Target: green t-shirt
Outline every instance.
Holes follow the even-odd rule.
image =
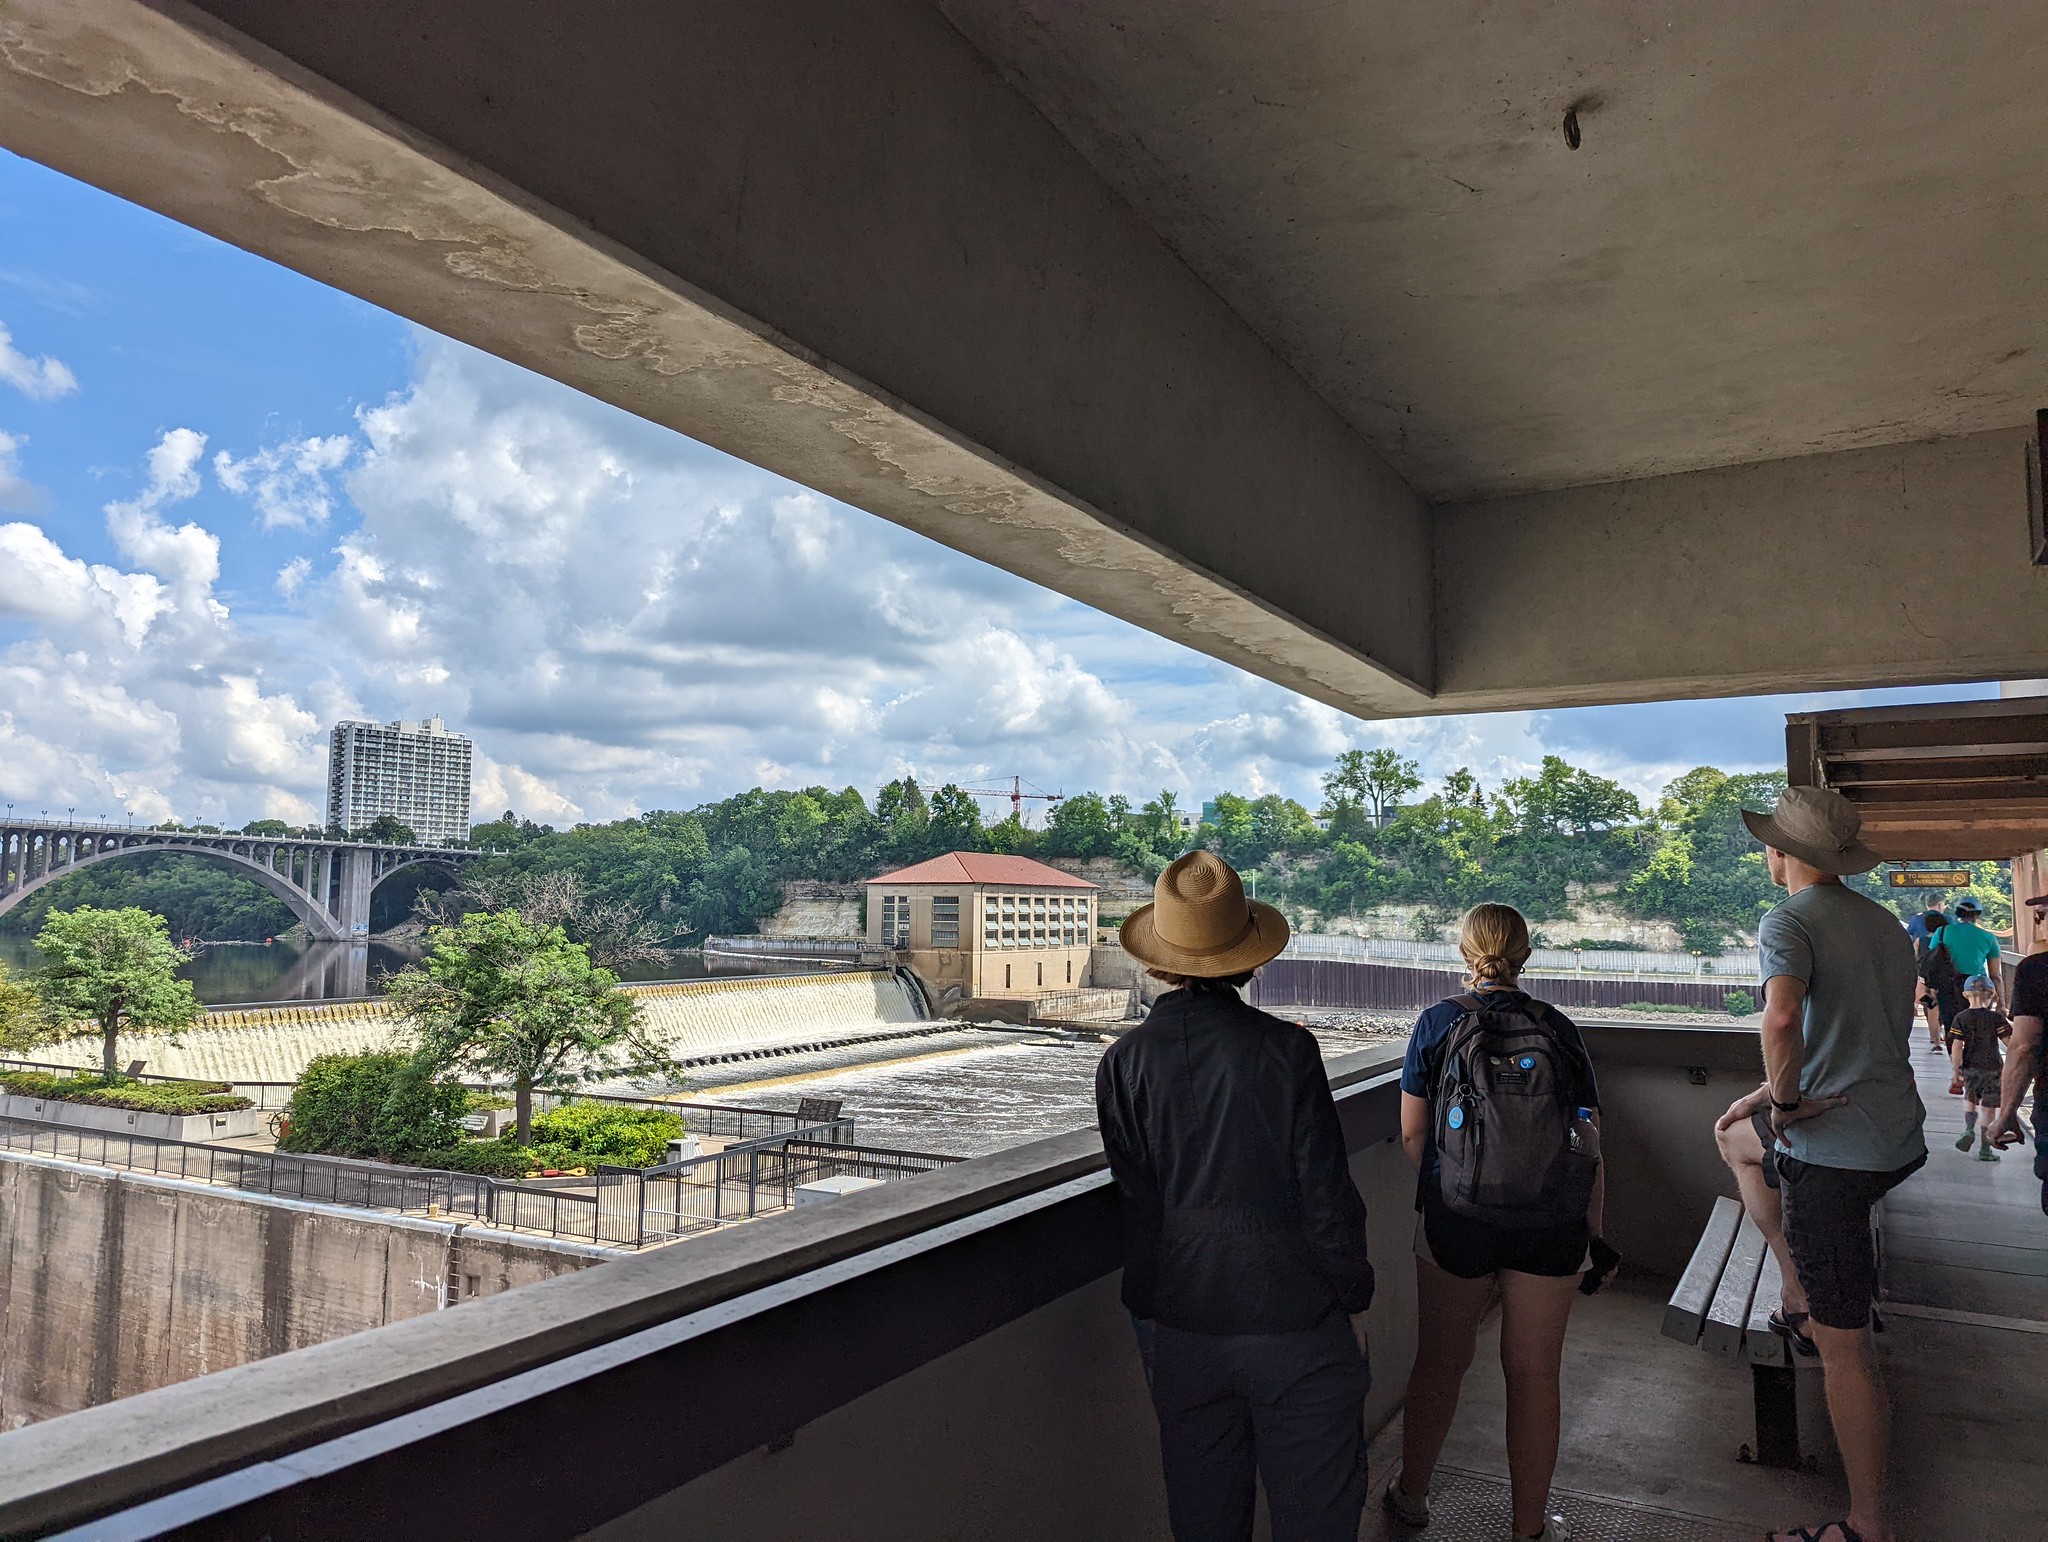
[[[1974,975],[1985,973],[1987,961],[2000,955],[2000,942],[1992,934],[1970,922],[1958,921],[1944,926],[1930,943],[1930,949],[1944,944],[1959,973],[1966,979]]]

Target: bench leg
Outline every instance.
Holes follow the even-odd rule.
[[[1797,1393],[1797,1373],[1789,1367],[1752,1365],[1753,1391],[1757,1443],[1756,1460],[1760,1465],[1797,1470],[1802,1464],[1799,1436]]]

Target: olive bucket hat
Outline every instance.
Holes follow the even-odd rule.
[[[1141,962],[1163,972],[1197,978],[1222,978],[1252,970],[1276,957],[1289,942],[1289,926],[1277,908],[1246,898],[1239,875],[1225,861],[1206,851],[1195,851],[1172,862],[1160,875],[1155,886],[1155,901],[1134,911],[1121,927],[1120,938],[1125,951]]]
[[[1795,787],[1787,789],[1769,815],[1743,810],[1742,818],[1756,839],[1823,872],[1836,875],[1859,874],[1877,866],[1884,858],[1860,842],[1861,815],[1852,803],[1831,788]]]

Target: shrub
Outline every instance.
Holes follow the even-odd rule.
[[[143,1082],[117,1078],[111,1081],[95,1073],[61,1076],[41,1072],[15,1071],[0,1073],[0,1089],[17,1096],[52,1099],[140,1112],[187,1115],[235,1111],[252,1107],[251,1099],[233,1094],[227,1084],[208,1082]]]
[[[435,1079],[428,1068],[401,1052],[375,1052],[356,1055],[322,1055],[310,1061],[295,1086],[289,1108],[289,1134],[279,1142],[282,1150],[419,1162],[461,1144],[468,1094],[456,1081]]]
[[[1731,1016],[1742,1017],[1750,1015],[1755,1009],[1755,999],[1749,991],[1738,989],[1727,992],[1724,998],[1725,1008]]]
[[[683,1135],[681,1115],[664,1110],[578,1101],[536,1115],[531,1124],[537,1155],[545,1147],[544,1166],[603,1165],[648,1167],[665,1161],[668,1142]]]
[[[429,1154],[421,1158],[416,1165],[500,1178],[519,1178],[531,1174],[536,1165],[531,1148],[521,1147],[509,1138],[485,1141],[470,1141]]]
[[[1621,1004],[1619,1010],[1647,1015],[1689,1015],[1704,1009],[1684,1004],[1640,1001]]]

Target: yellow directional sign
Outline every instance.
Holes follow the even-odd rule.
[[[1893,870],[1887,874],[1888,887],[1895,889],[1921,888],[1926,889],[1949,889],[1969,887],[1975,877],[1971,870],[1960,868],[1939,869],[1911,869]]]

